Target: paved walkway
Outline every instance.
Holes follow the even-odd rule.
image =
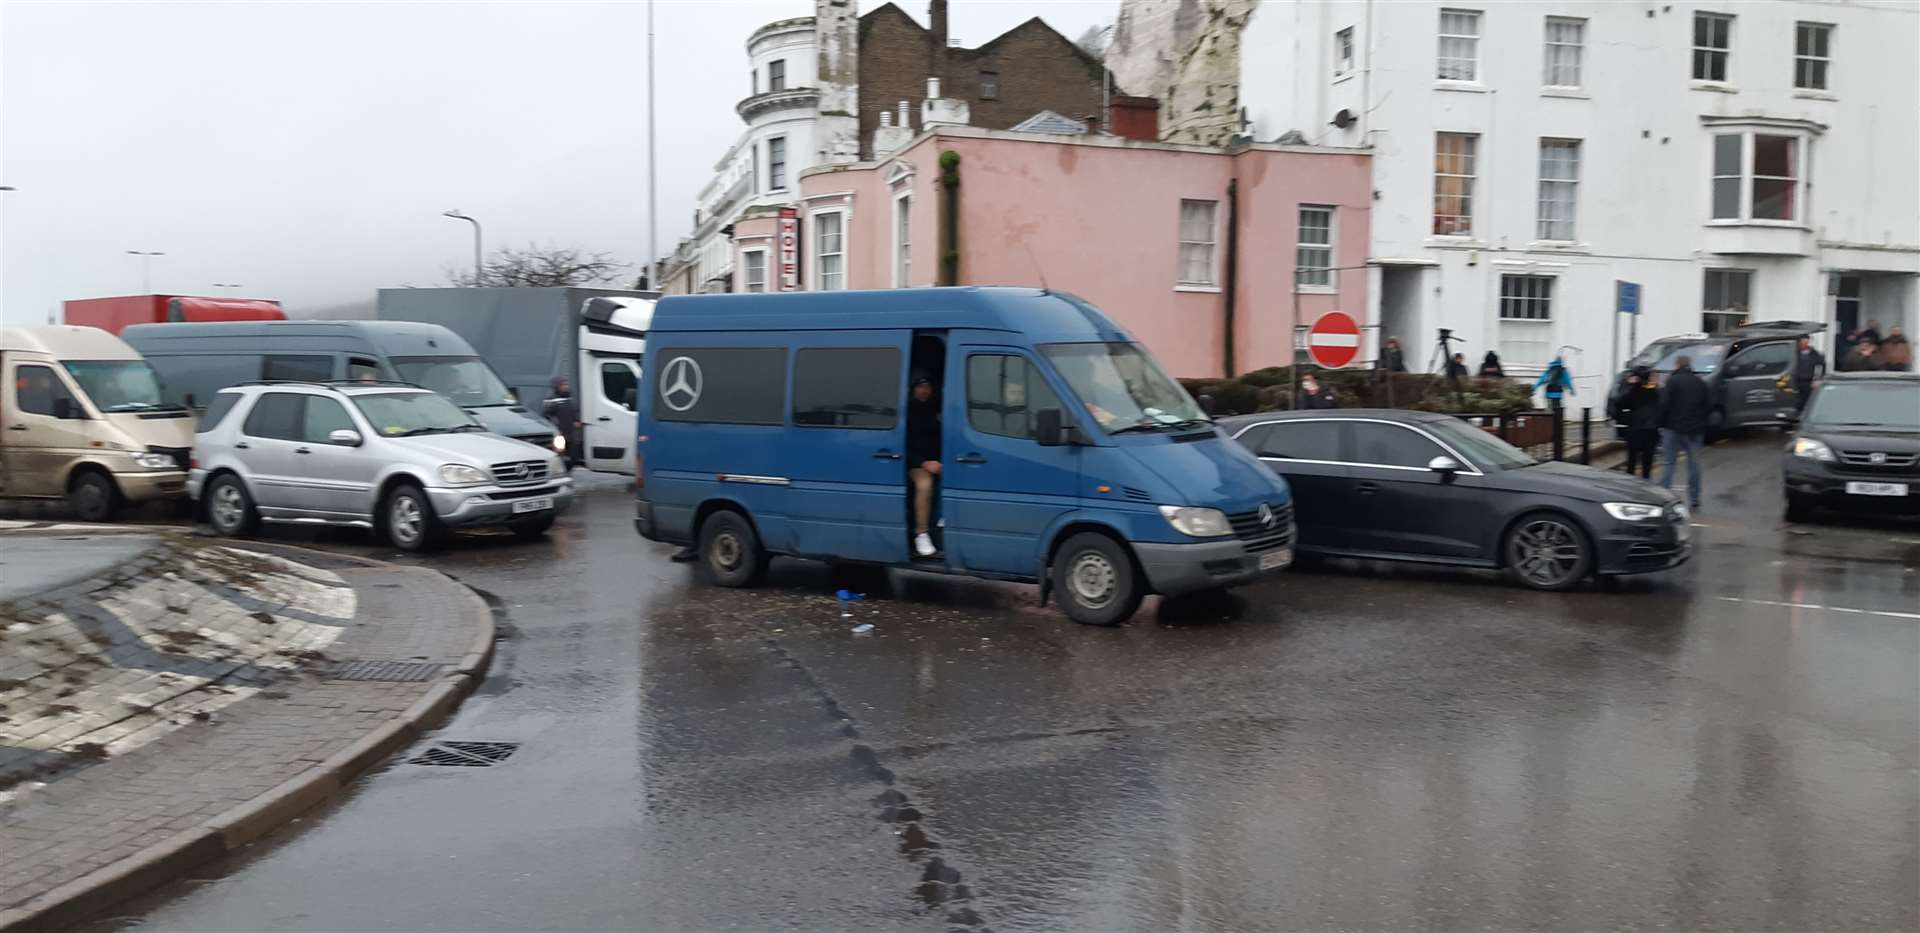
[[[161,554],[148,550],[114,574],[82,582],[78,595],[59,590],[4,604],[8,635],[55,629],[85,600],[102,648],[100,659],[112,665],[106,686],[165,676],[182,689],[170,715],[155,716],[144,742],[94,742],[85,755],[63,754],[53,774],[15,775],[0,814],[0,929],[44,929],[72,923],[251,841],[310,808],[441,720],[469,688],[493,634],[488,610],[478,597],[439,573],[280,548],[242,551],[173,537]],[[51,704],[13,712],[66,719],[65,732],[101,717],[102,695],[90,694],[83,706]],[[223,559],[252,560],[258,581],[204,571]],[[20,538],[8,535],[0,545],[12,549]]]
[[[135,557],[159,544],[159,537],[151,534],[89,534],[67,535],[6,536],[0,544],[0,601],[6,601],[81,581]]]

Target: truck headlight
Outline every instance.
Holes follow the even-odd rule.
[[[1793,445],[1792,452],[1794,456],[1825,462],[1835,462],[1836,458],[1830,447],[1821,441],[1812,438],[1802,437],[1796,439]]]
[[[455,486],[468,486],[485,484],[490,481],[490,477],[485,473],[473,467],[461,464],[444,464],[439,469],[441,480],[448,485]]]
[[[555,433],[552,438],[551,446],[554,451],[564,453],[567,448],[566,438],[564,434],[559,433]]]
[[[1172,527],[1183,534],[1194,537],[1216,537],[1232,535],[1232,527],[1225,514],[1219,510],[1210,508],[1186,507],[1162,505],[1158,509]]]
[[[1603,509],[1616,520],[1631,522],[1645,521],[1658,519],[1664,511],[1664,506],[1625,502],[1603,502]]]
[[[150,452],[137,452],[130,455],[133,460],[140,467],[150,470],[164,470],[177,468],[177,463],[170,455]]]

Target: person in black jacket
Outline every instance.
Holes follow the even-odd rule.
[[[1490,350],[1485,355],[1479,371],[1480,378],[1505,378],[1503,366],[1496,352]]]
[[[1631,475],[1637,471],[1643,479],[1651,479],[1654,454],[1658,445],[1660,420],[1659,392],[1650,370],[1643,365],[1630,371],[1616,403],[1615,417],[1623,426],[1623,436],[1628,450],[1625,471]]]
[[[1457,381],[1469,378],[1469,370],[1463,353],[1455,353],[1446,366],[1446,375],[1449,380]]]
[[[578,403],[573,397],[569,380],[565,375],[553,376],[550,385],[550,394],[543,404],[543,413],[554,425],[565,441],[565,450],[562,455],[566,468],[570,471],[577,466],[583,464],[580,411]]]
[[[1825,377],[1827,367],[1826,360],[1822,354],[1812,347],[1810,338],[1803,336],[1799,339],[1792,371],[1792,387],[1795,395],[1796,415],[1803,411],[1815,383]]]
[[[913,382],[908,410],[907,439],[906,447],[910,481],[913,488],[914,550],[919,557],[933,557],[937,552],[929,533],[935,482],[941,471],[941,432],[940,407],[934,393],[932,381],[924,376],[917,376]]]
[[[1383,345],[1377,367],[1390,372],[1407,372],[1403,352],[1397,337],[1389,336]]]
[[[1332,409],[1337,407],[1337,402],[1330,391],[1324,389],[1312,374],[1303,375],[1301,388],[1303,392],[1302,408],[1310,410],[1321,409]]]
[[[1706,384],[1691,368],[1691,357],[1683,355],[1676,359],[1677,368],[1659,391],[1659,424],[1662,442],[1666,448],[1661,484],[1670,490],[1678,456],[1684,452],[1687,457],[1689,506],[1696,511],[1701,508],[1701,473],[1699,455],[1704,446],[1710,411],[1710,396]]]

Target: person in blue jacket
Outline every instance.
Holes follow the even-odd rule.
[[[1550,408],[1561,408],[1565,394],[1576,394],[1571,377],[1561,357],[1556,356],[1532,387],[1537,391],[1545,387],[1545,395]]]

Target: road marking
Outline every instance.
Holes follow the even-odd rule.
[[[1920,620],[1920,613],[1910,613],[1831,606],[1760,599],[1750,599],[1720,595],[1719,600],[1724,601],[1789,608],[1836,612],[1843,613],[1875,615],[1901,619]]]

